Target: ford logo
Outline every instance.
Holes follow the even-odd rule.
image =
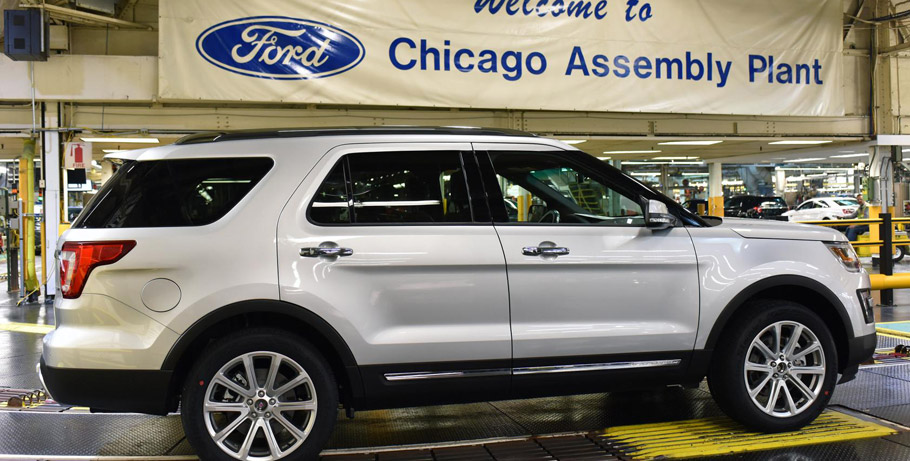
[[[205,30],[196,40],[196,51],[210,63],[223,69],[240,74],[259,78],[287,80],[324,78],[350,70],[361,62],[365,54],[364,46],[356,37],[340,28],[316,21],[274,16],[261,16],[236,19],[217,24]]]

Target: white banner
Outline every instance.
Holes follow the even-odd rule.
[[[167,101],[238,101],[478,108],[819,116],[843,116],[842,0],[500,0],[218,0],[160,0],[159,97]]]

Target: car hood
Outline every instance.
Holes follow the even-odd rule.
[[[824,241],[846,241],[845,235],[833,229],[819,226],[776,221],[772,221],[756,219],[725,218],[719,227],[725,227],[745,238],[795,240]]]

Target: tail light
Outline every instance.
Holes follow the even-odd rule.
[[[760,206],[756,206],[758,207],[754,207],[753,210],[759,213],[762,213],[762,207]]]
[[[59,256],[59,265],[61,290],[64,298],[69,299],[79,298],[90,274],[95,267],[115,263],[135,247],[136,241],[106,241],[104,242],[65,242]]]

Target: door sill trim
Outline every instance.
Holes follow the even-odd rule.
[[[464,370],[431,372],[414,372],[386,373],[382,376],[388,381],[408,381],[413,380],[436,379],[467,378],[501,376],[508,376],[511,374],[508,368],[500,369]]]
[[[513,368],[513,375],[523,375],[538,374],[599,371],[661,367],[676,366],[681,363],[681,359],[670,359],[666,360],[631,361],[619,362],[600,363],[542,366]]]
[[[579,372],[616,370],[663,367],[677,366],[681,363],[682,359],[667,359],[665,360],[630,361],[617,362],[524,367],[508,369],[508,368],[469,370],[410,372],[385,373],[383,376],[387,382],[433,379],[469,378],[504,376]]]

